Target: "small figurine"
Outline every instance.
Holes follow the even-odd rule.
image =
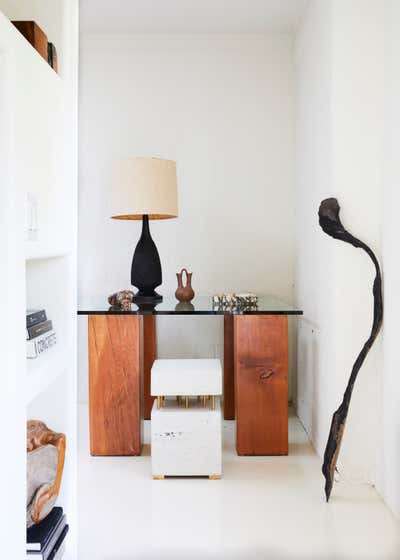
[[[192,274],[187,271],[187,269],[183,268],[180,273],[176,273],[178,284],[177,289],[175,293],[175,297],[181,302],[190,302],[194,298],[195,294],[191,286]],[[187,274],[186,275],[186,285],[183,285],[183,273]]]
[[[113,294],[108,297],[108,301],[112,307],[118,308],[122,311],[130,311],[134,295],[133,291],[129,290],[122,290]]]

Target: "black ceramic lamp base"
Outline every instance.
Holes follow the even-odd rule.
[[[150,234],[148,215],[143,215],[142,222],[142,232],[133,256],[131,271],[131,284],[139,289],[132,302],[140,305],[147,304],[158,303],[162,301],[163,297],[154,290],[162,284],[162,275],[161,264],[157,248]]]
[[[141,295],[139,292],[135,295],[134,295],[132,300],[134,304],[143,305],[157,303],[161,302],[163,300],[163,296],[159,294],[156,292],[154,292],[154,295],[147,296],[145,295]]]

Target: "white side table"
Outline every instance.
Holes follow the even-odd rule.
[[[165,400],[162,407],[158,408],[157,401],[154,402],[151,417],[151,440],[152,474],[154,479],[162,479],[166,476],[207,476],[211,479],[221,479],[222,467],[221,462],[222,434],[222,414],[220,400],[217,396],[214,410],[208,406],[204,408],[203,403],[195,401],[188,409],[178,405],[175,399]]]
[[[151,396],[198,396],[203,395],[218,396],[222,394],[222,370],[220,360],[216,359],[158,359],[154,361],[151,371]]]

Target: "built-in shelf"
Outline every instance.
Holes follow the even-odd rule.
[[[67,368],[67,356],[65,350],[59,347],[54,347],[35,359],[27,359],[26,390],[26,405],[31,402],[48,388]]]
[[[68,256],[71,252],[71,250],[65,247],[54,247],[42,245],[34,242],[27,242],[25,249],[25,260],[34,260],[54,258]]]
[[[59,499],[67,516],[70,529],[67,539],[65,559],[76,559],[76,459],[77,447],[76,410],[76,364],[72,357],[76,355],[76,314],[73,303],[76,298],[76,245],[77,149],[76,128],[78,36],[79,0],[0,0],[0,80],[2,92],[0,107],[0,159],[5,172],[0,195],[0,203],[4,215],[0,227],[3,239],[13,238],[13,251],[4,252],[0,285],[3,293],[18,293],[19,297],[5,303],[8,320],[3,329],[5,377],[0,397],[0,408],[15,429],[6,435],[3,443],[13,458],[12,464],[6,461],[4,499],[7,504],[7,537],[2,546],[2,558],[25,558],[26,500],[26,431],[23,426],[27,418],[42,420],[50,427],[66,435],[68,443],[67,460],[64,467]],[[57,345],[34,359],[26,360],[25,313],[27,308],[44,309],[51,320],[58,337]],[[36,21],[56,47],[61,60],[61,76],[55,72],[9,20]],[[37,241],[27,241],[27,232],[32,237],[37,229]]]
[[[46,69],[55,81],[61,82],[61,78],[60,76],[41,55],[33,46],[24,36],[12,23],[10,19],[4,16],[4,14],[0,12],[2,21],[2,25],[9,26],[10,31],[13,35],[13,39],[25,50],[24,55],[27,59],[31,59],[34,63],[39,65]]]

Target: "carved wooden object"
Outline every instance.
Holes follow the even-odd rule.
[[[27,525],[36,524],[46,517],[51,510],[56,500],[59,493],[62,477],[65,459],[66,439],[64,434],[55,432],[49,429],[44,422],[36,420],[29,420],[27,423],[27,454],[31,453],[38,449],[50,445],[57,449],[57,463],[53,478],[45,483],[35,490],[33,497],[28,496],[29,503],[27,505],[28,513]],[[28,488],[30,472],[28,463]]]
[[[344,394],[342,402],[333,415],[328,439],[324,455],[322,470],[325,480],[325,495],[328,502],[332,490],[337,460],[339,454],[354,385],[359,371],[366,357],[378,334],[382,323],[383,315],[382,286],[380,268],[376,257],[372,250],[364,243],[349,233],[343,226],[339,217],[340,208],[338,202],[334,197],[322,201],[319,210],[319,223],[324,232],[336,239],[349,243],[355,247],[363,249],[371,259],[375,268],[376,274],[373,285],[374,309],[372,329],[369,337],[364,344],[352,368],[351,374]]]
[[[143,365],[142,358],[142,317],[137,315],[93,315],[88,317],[89,341],[90,444],[91,455],[140,455],[142,443],[141,438]]]
[[[234,358],[237,432],[236,437],[236,447],[238,455],[286,455],[288,451],[288,329],[287,316],[249,315],[235,315],[234,320]]]

